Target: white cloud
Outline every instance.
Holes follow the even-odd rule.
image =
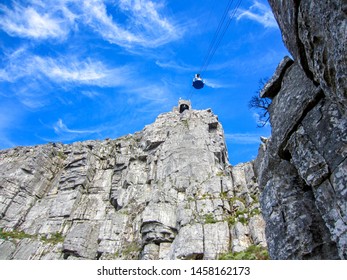
[[[129,79],[128,75],[130,71],[129,67],[125,66],[124,67],[112,68],[107,66],[100,61],[95,61],[91,59],[82,60],[65,58],[55,59],[50,57],[46,58],[38,56],[34,56],[32,59],[32,63],[31,67],[34,71],[38,71],[52,80],[59,83],[63,82],[68,83],[73,83],[85,85],[108,86],[119,86],[124,84]]]
[[[101,94],[95,91],[88,90],[84,90],[80,92],[82,93],[82,94],[92,99],[95,97],[99,96]]]
[[[254,0],[252,6],[247,10],[240,10],[240,11],[237,16],[237,20],[240,20],[244,18],[255,21],[261,24],[266,28],[278,28],[278,25],[275,19],[271,10],[271,8],[260,2],[256,0]]]
[[[184,30],[173,23],[169,19],[164,16],[160,15],[159,10],[164,7],[151,1],[127,0],[119,0],[119,11],[127,18],[126,24],[117,22],[115,17],[108,13],[105,3],[101,0],[83,1],[83,6],[84,22],[105,39],[111,43],[130,48],[138,46],[148,48],[154,48],[180,38],[183,34]]]
[[[160,61],[158,60],[154,63],[160,67],[166,69],[174,69],[180,71],[192,71],[192,69],[197,68],[183,63],[179,63],[175,61],[172,60],[168,61]]]
[[[66,126],[62,120],[63,119],[58,119],[58,120],[53,126],[55,133],[59,135],[68,133],[69,134],[92,134],[97,133],[100,131],[98,130],[83,130],[71,129]]]
[[[233,144],[242,144],[246,145],[251,144],[258,144],[261,142],[260,139],[261,135],[252,133],[227,133],[226,135],[225,133],[225,138]]]
[[[49,79],[52,82],[61,84],[67,83],[71,83],[79,85],[93,85],[101,87],[113,87],[126,85],[132,78],[134,70],[129,66],[122,66],[112,67],[107,65],[101,61],[95,60],[88,58],[83,59],[76,56],[61,56],[56,58],[33,55],[25,51],[15,51],[16,56],[12,54],[7,57],[8,62],[4,68],[0,70],[0,80],[10,82],[14,82],[24,78],[30,78],[31,81],[43,81],[44,77]]]
[[[39,11],[34,6],[22,6],[16,2],[14,2],[12,10],[3,5],[0,5],[0,12],[3,14],[0,17],[0,28],[10,35],[14,36],[38,39],[46,39],[50,38],[61,39],[65,38],[70,29],[64,17],[59,16],[52,14],[49,10]]]
[[[6,82],[7,89],[6,96],[14,96],[27,108],[31,110],[36,110],[50,104],[54,98],[50,95],[55,88],[53,95],[58,98],[59,91],[68,91],[77,87],[88,86],[78,91],[83,95],[92,98],[96,96],[98,92],[89,87],[109,88],[114,87],[126,88],[132,84],[138,73],[133,65],[115,66],[109,65],[102,61],[90,58],[84,58],[77,55],[70,55],[54,57],[46,57],[33,54],[25,49],[21,49],[4,55],[4,67],[0,69],[0,82]]]
[[[230,87],[230,85],[224,84],[222,84],[222,83],[212,79],[204,79],[204,81],[205,85],[211,88],[217,89],[219,88],[223,88]]]
[[[122,28],[118,23],[114,22],[112,16],[108,15],[105,4],[101,0],[84,1],[82,5],[83,13],[83,17],[84,23],[91,27],[95,31],[101,35],[105,39],[111,43],[125,46],[131,43],[139,43],[140,39],[130,32]]]
[[[79,26],[87,27],[95,32],[108,42],[127,48],[141,47],[144,48],[154,48],[176,40],[182,37],[185,30],[181,25],[179,26],[161,12],[165,7],[161,4],[148,0],[121,0],[117,2],[100,0],[66,0],[48,1],[34,0],[28,1],[22,4],[18,1],[13,2],[12,9],[4,5],[0,5],[0,28],[12,36],[30,38],[40,40],[51,39],[64,40],[72,29],[78,30]],[[119,18],[123,19],[121,22]]]

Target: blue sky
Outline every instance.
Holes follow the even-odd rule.
[[[260,136],[270,136],[271,127],[257,128],[256,112],[248,109],[248,102],[259,86],[259,79],[271,77],[281,59],[288,53],[283,45],[279,29],[266,0],[243,0],[208,67],[202,74],[207,86],[200,90],[192,90],[191,83],[195,73],[199,71],[228,1],[158,0],[65,0],[47,1],[43,0],[11,1],[2,0],[0,6],[0,149],[18,146],[43,144],[49,142],[59,142],[68,143],[90,139],[115,138],[141,130],[146,125],[152,123],[160,113],[171,111],[180,98],[190,98],[194,109],[211,109],[219,118],[224,128],[229,155],[229,161],[233,164],[253,159],[257,153]]]

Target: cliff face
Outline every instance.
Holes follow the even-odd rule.
[[[81,142],[69,145],[51,144],[32,147],[21,147],[0,151],[0,221],[1,235],[6,238],[0,239],[0,259],[214,259],[223,253],[243,251],[251,244],[266,246],[263,221],[259,213],[258,190],[251,162],[233,167],[228,164],[222,127],[211,110],[200,111],[186,110],[181,113],[177,107],[171,112],[160,115],[154,123],[146,127],[140,132],[114,140]]]
[[[347,73],[346,38],[347,31],[346,14],[347,8],[346,1],[333,0],[329,1],[281,1],[269,0],[282,32],[284,41],[293,57],[294,61],[287,57],[281,62],[272,78],[265,86],[261,94],[265,97],[271,98],[272,102],[269,108],[271,125],[273,129],[271,138],[261,146],[255,166],[259,184],[262,190],[261,203],[266,226],[266,232],[270,256],[274,259],[347,259],[347,117],[347,94],[346,77]]]

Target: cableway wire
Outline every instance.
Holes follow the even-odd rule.
[[[230,6],[233,4],[234,0],[229,0],[228,4],[224,12],[220,22],[212,40],[209,48],[199,72],[201,74],[206,71],[223,38],[231,22],[234,18],[238,9],[241,4],[242,0],[238,0],[232,10],[230,10]],[[225,18],[229,13],[229,17],[226,23],[227,24],[224,24]]]
[[[219,33],[222,27],[231,5],[233,2],[233,0],[229,0],[227,5],[220,20],[217,28],[211,40],[209,47],[205,56],[201,67],[199,71],[199,73],[201,73],[208,60],[214,46],[217,38],[219,37]]]
[[[202,66],[200,68],[198,73],[202,74],[206,71],[223,38],[231,22],[235,16],[238,9],[241,4],[242,0],[236,0],[237,1],[234,7],[235,8],[230,9],[234,1],[234,0],[229,0],[225,8],[222,16],[219,22],[218,26],[210,43],[209,47],[205,56],[203,60]],[[190,101],[193,91],[193,90],[191,86],[189,93],[189,98],[188,98]],[[226,21],[226,19],[229,14],[228,20]]]

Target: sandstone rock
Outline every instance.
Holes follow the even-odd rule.
[[[22,240],[21,240],[17,246],[16,250],[13,254],[13,258],[19,260],[24,260],[33,259],[36,252],[39,248],[40,244],[40,242],[36,240],[24,239]]]
[[[282,60],[277,67],[275,72],[271,78],[266,83],[260,92],[260,97],[263,98],[268,98],[272,99],[277,95],[281,88],[283,78],[288,68],[292,65],[294,61],[290,58],[287,56],[282,59]]]
[[[301,125],[296,132],[292,134],[288,144],[288,150],[290,153],[292,158],[291,161],[298,171],[300,177],[304,179],[307,185],[315,187],[322,183],[329,175],[329,169],[327,164],[325,160],[310,140],[308,136]]]
[[[319,212],[314,203],[312,191],[306,187],[296,174],[296,170],[287,161],[281,161],[273,178],[269,180],[261,196],[261,200],[264,218],[266,222],[266,235],[271,259],[336,259],[337,255],[336,244],[330,238],[328,230]]]
[[[230,249],[230,237],[237,219],[242,217],[235,212],[241,211],[245,229],[258,237],[256,242],[261,242],[263,228],[255,227],[252,218],[262,219],[258,211],[252,211],[259,208],[258,197],[259,193],[252,162],[233,167],[229,165],[222,126],[211,110],[192,110],[189,102],[189,109],[182,113],[176,108],[171,112],[160,115],[153,124],[146,126],[142,131],[113,140],[77,142],[69,145],[51,144],[33,147],[20,147],[0,152],[0,208],[1,214],[0,227],[15,233],[24,232],[26,237],[3,241],[0,245],[4,252],[0,257],[7,259],[128,259],[215,259]]]
[[[0,240],[0,259],[3,260],[7,260],[11,259],[12,256],[16,249],[16,245],[10,241],[4,240]]]
[[[87,259],[92,259],[96,258],[97,246],[98,228],[91,223],[74,223],[67,235],[64,241],[63,250],[64,254],[65,254],[64,258],[69,258],[70,255]]]
[[[246,250],[251,244],[250,238],[249,228],[241,223],[242,222],[237,222],[232,232],[232,248],[234,252],[240,252]]]
[[[345,47],[347,39],[346,9],[344,10],[345,5],[343,0],[321,1],[312,2],[308,0],[298,2],[293,0],[286,1],[268,0],[281,29],[284,42],[294,58],[301,66],[308,77],[313,80],[321,86],[326,96],[336,103],[342,112],[346,113],[347,64],[347,60]]]
[[[302,121],[302,125],[307,134],[310,135],[310,140],[321,154],[329,166],[332,173],[347,156],[347,118],[340,113],[336,104],[326,100],[323,100],[310,111]]]
[[[200,224],[195,224],[191,225],[188,225],[180,229],[179,233],[171,246],[170,254],[170,258],[175,259],[184,259],[188,260],[199,259],[203,259],[204,255],[204,241],[203,226]]]
[[[159,259],[159,245],[157,245],[152,243],[150,244],[145,245],[144,250],[143,248],[141,259],[144,260],[155,260]]]
[[[272,127],[272,145],[275,145],[274,149],[279,153],[282,158],[284,157],[283,153],[284,147],[298,122],[305,116],[307,108],[314,106],[314,104],[318,103],[322,96],[320,89],[314,86],[313,82],[306,77],[298,65],[294,63],[286,72],[282,82],[282,86],[280,91],[273,100],[269,108],[270,120]]]
[[[217,223],[209,224],[205,224],[203,229],[204,231],[204,259],[218,259],[219,255],[228,252],[230,247],[230,234],[229,227],[227,222],[219,222]]]
[[[269,109],[272,132],[271,138],[260,146],[258,156],[254,164],[259,186],[262,191],[261,204],[266,225],[266,233],[270,257],[274,259],[347,259],[346,186],[347,171],[346,166],[347,145],[346,124],[346,69],[347,65],[345,52],[346,38],[346,13],[341,0],[325,1],[279,1],[269,0],[281,30],[284,41],[294,58],[294,64],[288,68],[282,68],[282,81],[277,70],[264,92],[270,89],[269,93],[273,99]],[[275,86],[277,93],[271,90],[271,85],[276,79],[281,81],[281,87]]]

